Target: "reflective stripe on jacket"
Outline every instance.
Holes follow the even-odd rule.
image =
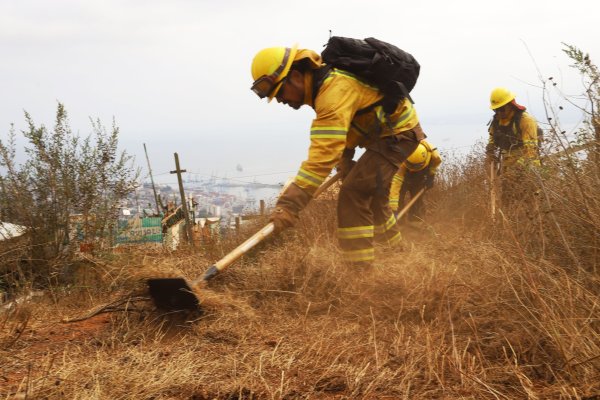
[[[418,124],[418,117],[409,99],[404,99],[393,114],[386,115],[380,106],[375,106],[372,110],[357,114],[358,110],[363,110],[380,100],[382,96],[376,88],[367,84],[354,75],[343,70],[332,68],[326,76],[318,90],[313,104],[316,114],[311,126],[310,144],[308,158],[302,163],[294,182],[303,189],[312,194],[323,182],[337,164],[344,148],[363,147],[385,136],[395,135],[413,128]]]

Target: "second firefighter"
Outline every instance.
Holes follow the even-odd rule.
[[[419,196],[408,211],[407,216],[407,220],[413,222],[419,222],[423,221],[425,211],[424,206],[423,195],[418,194],[423,190],[431,189],[433,187],[436,174],[442,160],[437,148],[433,147],[428,141],[422,140],[415,151],[404,161],[394,176],[392,180],[390,191],[390,206],[393,212],[397,215],[399,211],[403,209],[407,203],[408,197],[412,199]]]

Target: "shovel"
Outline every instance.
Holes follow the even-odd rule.
[[[410,200],[396,216],[396,220],[400,220],[408,211],[412,206],[425,191],[427,189],[423,188],[415,195]]]
[[[189,282],[184,278],[152,278],[147,280],[150,295],[157,308],[165,310],[194,310],[199,308],[200,301],[194,292],[193,288],[204,282],[208,281],[225,269],[243,255],[273,233],[274,229],[274,224],[270,222],[256,233],[240,245],[210,267],[203,276],[193,281]],[[336,173],[319,187],[313,196],[315,198],[327,189],[339,179],[339,173]]]

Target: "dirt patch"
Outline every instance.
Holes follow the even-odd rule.
[[[4,345],[0,352],[2,371],[0,375],[0,391],[8,393],[15,393],[27,386],[27,378],[43,373],[42,368],[51,368],[51,361],[64,354],[67,347],[86,346],[94,346],[99,344],[106,332],[110,331],[111,315],[101,314],[85,320],[71,323],[63,323],[56,317],[51,321],[42,313],[35,316],[30,315],[26,323],[21,319],[9,326],[5,325],[7,335],[4,339]],[[27,313],[23,310],[17,310],[22,314]]]

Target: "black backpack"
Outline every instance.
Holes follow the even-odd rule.
[[[377,87],[384,95],[381,104],[386,113],[392,113],[403,98],[412,99],[409,94],[414,87],[418,78],[420,70],[420,65],[412,55],[390,44],[371,37],[363,40],[336,36],[331,36],[321,55],[323,61],[327,64],[354,74]]]

